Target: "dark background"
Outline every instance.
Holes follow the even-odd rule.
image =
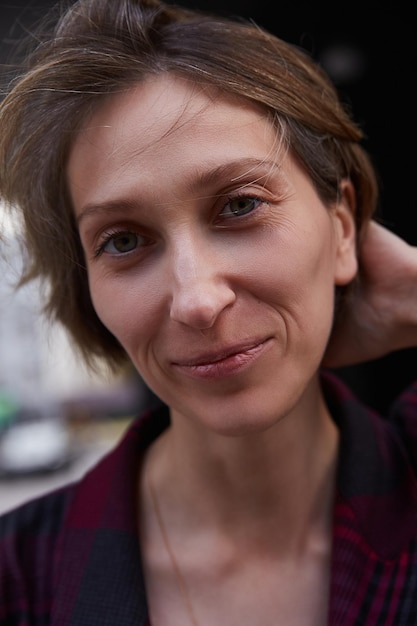
[[[410,3],[351,1],[330,3],[298,0],[277,2],[264,0],[183,0],[183,5],[228,15],[235,15],[249,18],[278,35],[305,49],[327,69],[365,133],[365,144],[373,159],[381,179],[381,198],[380,215],[389,227],[412,244],[417,244],[416,206],[417,182],[415,149],[416,143],[416,99],[414,85],[416,78],[416,23]],[[401,389],[417,377],[417,350],[410,349],[365,365],[341,370],[341,374],[366,402],[383,411]],[[12,61],[17,41],[30,33],[32,27],[56,3],[51,0],[3,0],[0,4],[0,62],[4,70]]]

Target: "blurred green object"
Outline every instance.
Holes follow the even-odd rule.
[[[12,396],[6,391],[0,390],[0,428],[5,426],[12,422],[18,412],[19,408],[18,404]]]

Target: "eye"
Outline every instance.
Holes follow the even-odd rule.
[[[220,213],[220,217],[240,217],[250,213],[257,208],[262,201],[258,198],[250,196],[236,196],[229,199],[225,205]]]
[[[123,232],[109,233],[105,234],[105,240],[100,245],[96,252],[96,256],[99,256],[102,252],[112,255],[122,255],[134,251],[142,242],[142,237],[135,233],[130,231],[121,231]]]

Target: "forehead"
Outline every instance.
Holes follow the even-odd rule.
[[[73,150],[82,143],[94,143],[98,140],[104,143],[112,141],[117,133],[124,137],[128,148],[131,132],[135,131],[135,142],[139,132],[146,148],[146,139],[153,146],[161,139],[165,139],[175,132],[175,141],[181,140],[181,132],[186,130],[186,125],[193,125],[195,130],[212,126],[214,131],[216,124],[229,123],[235,128],[251,123],[256,119],[267,121],[267,111],[256,103],[221,91],[216,87],[187,80],[168,73],[152,76],[122,92],[108,95],[93,111],[78,133],[73,145]]]
[[[183,79],[166,74],[152,76],[124,92],[111,95],[98,106],[78,133],[70,153],[67,170],[69,186],[76,206],[81,189],[83,196],[94,194],[104,195],[110,191],[110,184],[112,193],[128,179],[133,178],[148,186],[157,178],[163,180],[185,178],[189,168],[200,169],[247,157],[261,161],[274,158],[278,150],[279,138],[265,110],[254,103],[221,93],[213,87],[195,84]],[[106,199],[94,197],[94,201]]]

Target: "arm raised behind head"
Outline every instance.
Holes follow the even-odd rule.
[[[343,308],[337,317],[323,362],[324,367],[342,367],[376,359],[397,350],[417,346],[417,247],[412,246],[380,224],[372,220],[364,231],[359,251],[360,265],[360,275]]]

